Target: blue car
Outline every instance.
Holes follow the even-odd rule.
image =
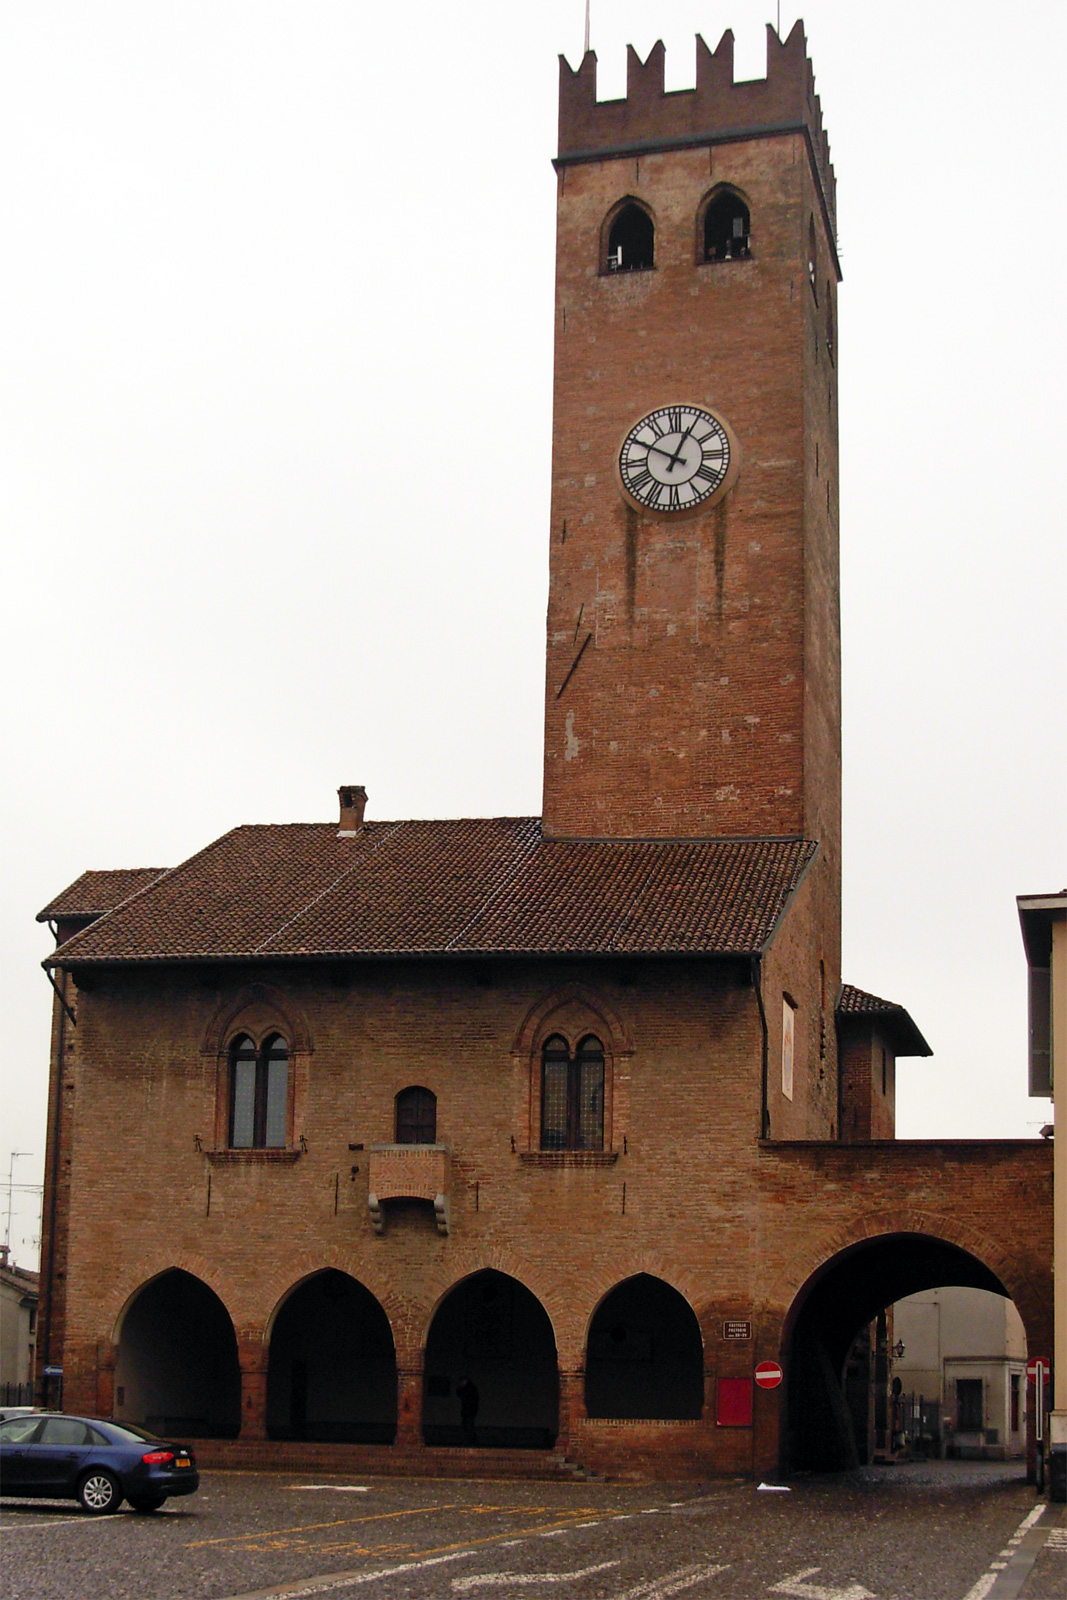
[[[136,1512],[152,1512],[160,1508],[169,1496],[192,1494],[200,1484],[194,1455],[186,1446],[159,1439],[131,1425],[54,1413],[31,1413],[12,1417],[0,1423],[0,1494],[5,1496],[74,1499],[90,1514],[114,1513],[125,1498]]]

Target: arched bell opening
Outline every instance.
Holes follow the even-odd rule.
[[[723,261],[747,258],[750,254],[751,227],[749,206],[734,189],[723,188],[715,191],[705,203],[701,224],[701,259],[708,261]]]
[[[669,1420],[699,1419],[704,1406],[703,1344],[697,1317],[684,1297],[666,1282],[647,1274],[638,1274],[615,1287],[598,1306],[590,1325],[586,1363],[586,1410],[591,1418]]]
[[[153,1433],[191,1438],[236,1438],[240,1428],[241,1386],[237,1341],[230,1315],[217,1295],[199,1279],[182,1269],[169,1269],[143,1287],[129,1305],[121,1322],[114,1378],[114,1420],[133,1423]]]
[[[393,1443],[397,1424],[397,1373],[394,1341],[387,1316],[377,1298],[353,1277],[331,1268],[310,1277],[293,1290],[275,1315],[270,1341],[267,1386],[267,1429],[269,1438],[354,1443]]]
[[[782,1461],[791,1470],[831,1471],[908,1456],[984,1456],[1009,1460],[1023,1455],[1026,1428],[1025,1335],[1020,1319],[1006,1314],[1013,1303],[1002,1280],[973,1254],[944,1240],[917,1234],[886,1235],[845,1250],[814,1274],[797,1296],[786,1320],[782,1349],[786,1377]],[[972,1318],[972,1327],[990,1329],[950,1350],[945,1344],[949,1314]],[[975,1292],[959,1314],[945,1310],[955,1289]],[[1000,1319],[993,1315],[989,1296],[1007,1304]],[[998,1351],[993,1331],[999,1325],[1002,1348]],[[908,1319],[899,1328],[895,1314]]]
[[[609,215],[602,233],[602,257],[601,270],[611,273],[651,270],[655,264],[655,225],[651,215],[643,204],[632,198],[619,203]]]
[[[559,1376],[555,1340],[550,1319],[537,1298],[516,1279],[489,1268],[462,1281],[442,1301],[430,1326],[425,1357],[423,1436],[427,1445],[510,1448],[551,1448],[559,1427]]]

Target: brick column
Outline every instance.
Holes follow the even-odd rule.
[[[239,1437],[243,1440],[265,1440],[267,1436],[266,1421],[267,1357],[258,1338],[255,1343],[239,1341],[239,1358],[241,1374],[241,1408]]]
[[[423,1377],[421,1362],[417,1367],[409,1366],[397,1369],[397,1397],[398,1401],[396,1447],[408,1451],[423,1449],[422,1428],[422,1399]]]
[[[575,1424],[586,1417],[584,1394],[584,1370],[568,1371],[559,1373],[559,1430],[557,1440],[557,1449],[564,1454],[568,1452],[574,1440]]]

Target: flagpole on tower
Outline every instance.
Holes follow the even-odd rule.
[[[583,57],[589,53],[590,47],[590,6],[591,0],[586,0],[585,11],[584,46]]]

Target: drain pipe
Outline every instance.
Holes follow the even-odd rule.
[[[761,983],[761,959],[759,955],[753,955],[750,962],[750,973],[758,1008],[762,1034],[761,1071],[761,1130],[760,1137],[765,1139],[770,1137],[770,1123],[768,1097],[768,1074],[769,1040],[768,1028]]]
[[[45,1277],[45,1295],[46,1317],[44,1333],[44,1356],[42,1368],[53,1364],[52,1338],[54,1323],[53,1304],[56,1214],[59,1175],[66,1023],[76,1026],[76,1019],[66,997],[67,973],[62,974],[62,990],[46,965],[44,969],[59,1002],[58,1031],[55,1076],[55,1100],[51,1133],[52,1145],[50,1175],[48,1250]],[[49,1379],[42,1375],[41,1384],[41,1403],[47,1403]]]

